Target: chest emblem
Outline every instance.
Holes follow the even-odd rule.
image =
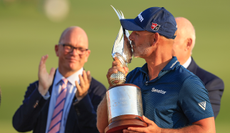
[[[166,92],[167,91],[161,90],[159,90],[153,87],[151,91],[155,93],[165,94]]]

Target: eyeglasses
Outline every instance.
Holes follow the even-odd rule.
[[[87,51],[89,50],[81,47],[75,47],[71,45],[67,44],[62,44],[64,48],[65,51],[69,53],[72,53],[75,48],[79,54],[83,54]]]

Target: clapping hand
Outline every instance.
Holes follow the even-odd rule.
[[[42,56],[39,66],[38,77],[39,81],[39,85],[38,89],[40,93],[40,94],[44,96],[47,92],[49,88],[52,84],[55,71],[55,68],[51,68],[50,73],[47,72],[45,63],[48,57],[48,55],[44,55],[46,56]]]
[[[89,89],[92,77],[91,78],[90,71],[87,71],[87,73],[84,69],[83,71],[83,74],[81,75],[79,75],[80,85],[77,80],[76,82],[75,80],[75,86],[76,84],[77,91],[75,95],[77,99],[82,98],[88,93],[88,89]]]

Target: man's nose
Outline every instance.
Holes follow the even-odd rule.
[[[133,40],[133,32],[132,32],[129,37],[129,40]]]

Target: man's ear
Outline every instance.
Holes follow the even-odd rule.
[[[90,54],[91,52],[89,49],[86,54],[85,62],[87,62]]]
[[[155,33],[154,35],[154,39],[155,43],[158,42],[160,34],[159,36],[159,33]]]
[[[59,45],[55,45],[55,50],[56,56],[59,56],[59,51],[58,53],[59,49]]]
[[[193,44],[192,40],[193,41],[190,37],[189,39],[188,37],[186,45],[186,50],[189,50],[189,52],[192,48],[192,42]]]
[[[151,36],[152,41],[151,42],[151,46],[157,43],[159,39],[159,33],[153,33]]]

